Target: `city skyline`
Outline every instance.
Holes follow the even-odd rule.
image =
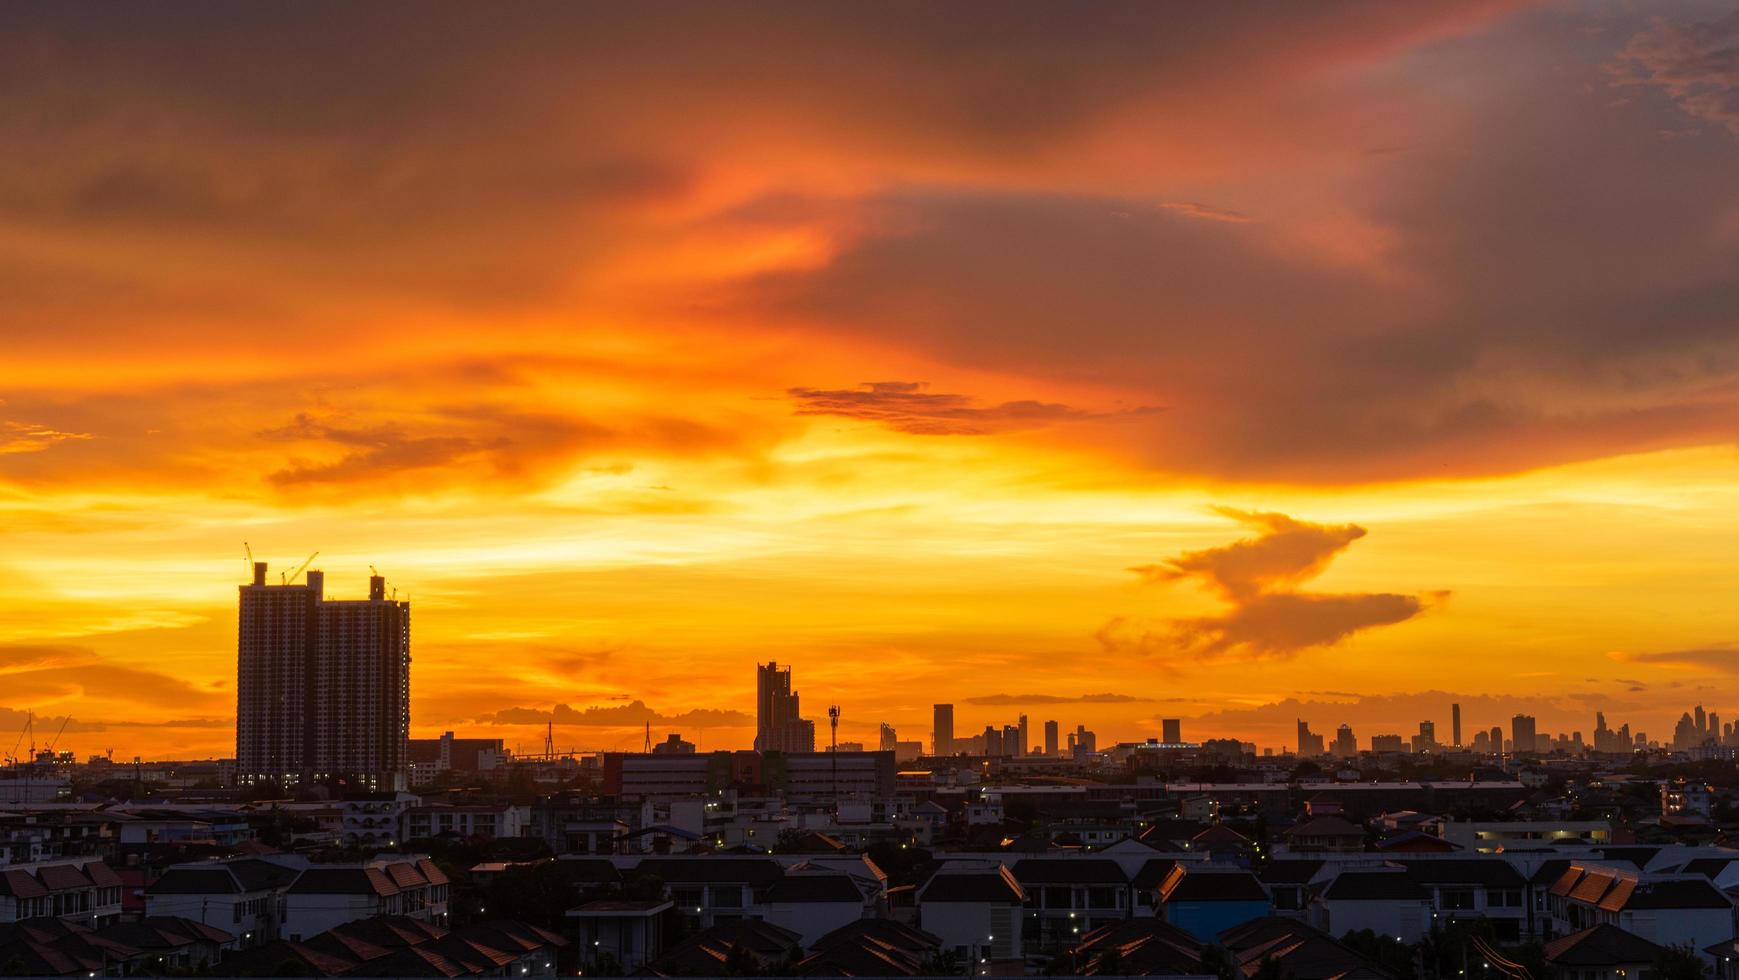
[[[376,572],[419,612],[409,731],[614,750],[640,745],[647,725],[710,748],[755,743],[758,662],[794,666],[821,744],[835,704],[841,741],[877,745],[882,722],[913,740],[952,702],[958,739],[1029,719],[1028,748],[1049,719],[1112,743],[1160,736],[1163,720],[1277,749],[1312,731],[1472,739],[1526,714],[1546,733],[1592,732],[1595,713],[1669,743],[1692,705],[1739,718],[1739,328],[1739,105],[1733,4],[1694,0],[1665,9],[1605,2],[1062,7],[1016,3],[990,18],[966,6],[721,5],[678,2],[660,16],[575,5],[431,8],[413,24],[347,7],[20,8],[0,41],[0,431],[0,733],[67,721],[58,743],[84,754],[227,756],[235,750],[237,587],[254,555],[287,572],[311,555],[340,600]]]

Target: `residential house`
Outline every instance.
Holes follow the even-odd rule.
[[[597,900],[568,910],[565,916],[573,922],[583,969],[595,970],[608,957],[626,971],[636,971],[665,951],[665,922],[674,908],[672,901],[618,900]]]
[[[1013,959],[1022,956],[1025,948],[1021,921],[1028,895],[1008,867],[1000,863],[953,862],[942,867],[916,889],[918,927],[940,938],[944,946],[968,963],[992,959]]]
[[[769,890],[785,876],[782,866],[772,858],[700,855],[687,857],[645,858],[636,865],[632,873],[639,876],[654,876],[664,883],[667,898],[673,901],[688,930],[697,931],[740,920],[764,918]]]
[[[1351,853],[1362,852],[1365,848],[1366,832],[1363,827],[1335,813],[1328,813],[1308,818],[1285,831],[1284,835],[1289,850],[1294,853],[1307,852]]]
[[[13,865],[0,869],[0,924],[42,917],[57,917],[89,927],[104,925],[120,917],[122,881],[102,860],[82,858],[25,865]]]
[[[146,917],[178,917],[221,928],[234,935],[241,948],[258,945],[278,937],[283,917],[283,895],[301,872],[301,868],[259,858],[195,862],[171,866],[143,892]]]
[[[1024,858],[1014,863],[1011,870],[1027,896],[1022,922],[1023,938],[1029,945],[1046,947],[1074,945],[1082,935],[1129,916],[1129,881],[1120,865],[1111,859],[1059,857],[1055,858]]]
[[[363,863],[343,865],[316,865],[305,868],[284,893],[282,934],[291,941],[309,937],[359,919],[381,916],[400,916],[444,926],[448,918],[449,879],[428,857],[385,855]]]
[[[1470,857],[1466,858],[1420,859],[1402,862],[1409,876],[1429,893],[1434,914],[1440,925],[1460,918],[1483,919],[1491,923],[1496,939],[1506,942],[1518,942],[1527,931],[1528,913],[1526,905],[1527,879],[1509,862],[1500,858]]]
[[[1550,941],[1544,945],[1544,957],[1550,972],[1550,980],[1625,980],[1630,977],[1641,978],[1647,974],[1663,947],[1609,923],[1602,923]]]
[[[1331,935],[1339,936],[1351,931],[1367,930],[1410,944],[1416,943],[1429,931],[1432,912],[1432,894],[1402,868],[1389,867],[1369,870],[1342,870],[1311,901],[1310,922]]]
[[[1700,951],[1734,935],[1734,902],[1705,877],[1652,875],[1614,865],[1588,865],[1573,863],[1550,889],[1549,912],[1552,932],[1561,935],[1609,923],[1659,945],[1690,945]]]
[[[1205,942],[1211,942],[1218,933],[1253,919],[1269,916],[1274,911],[1269,895],[1255,875],[1247,871],[1185,866],[1181,863],[1171,870],[1160,889],[1161,913],[1164,920]]]

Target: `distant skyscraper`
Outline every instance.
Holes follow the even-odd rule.
[[[1462,748],[1461,709],[1460,704],[1456,703],[1452,705],[1452,745],[1456,748]]]
[[[1071,755],[1077,757],[1094,754],[1097,750],[1097,740],[1096,733],[1085,729],[1084,725],[1078,724],[1074,732],[1070,733]]]
[[[1512,718],[1511,741],[1512,753],[1531,753],[1537,750],[1538,743],[1535,716],[1518,714]]]
[[[1319,734],[1312,733],[1307,722],[1301,720],[1297,721],[1298,738],[1298,755],[1302,757],[1317,757],[1325,754],[1324,737]]]
[[[1031,749],[1029,723],[1028,716],[1023,713],[1018,717],[1018,747],[1010,754],[1018,756],[1027,756]]]
[[[1002,729],[1001,736],[1002,754],[1008,756],[1017,756],[1022,754],[1020,750],[1021,730],[1018,725],[1005,725]]]
[[[984,756],[989,757],[1001,756],[1005,754],[1003,743],[1003,731],[995,727],[987,725],[981,736]]]
[[[1162,719],[1162,735],[1161,742],[1169,744],[1177,744],[1182,742],[1181,731],[1181,719],[1170,718],[1172,719]]]
[[[895,751],[898,741],[896,729],[885,722],[880,724],[879,733],[879,750],[884,751]]]
[[[384,578],[371,576],[368,600],[328,601],[323,594],[323,572],[309,570],[303,584],[266,585],[266,563],[255,563],[252,584],[240,586],[237,695],[237,773],[244,783],[275,780],[286,784],[341,777],[375,789],[401,789],[408,766],[409,692],[409,603],[386,599]]]
[[[780,668],[775,661],[757,666],[757,733],[754,746],[757,751],[812,752],[815,744],[813,722],[801,718],[799,694],[791,689],[791,668]]]
[[[1334,754],[1340,757],[1349,759],[1357,757],[1358,752],[1353,729],[1347,724],[1341,724],[1336,731]]]
[[[1049,757],[1056,757],[1059,752],[1059,723],[1055,720],[1047,720],[1044,725],[1044,752]]]
[[[933,753],[938,756],[947,756],[955,754],[953,704],[935,704],[933,708],[933,738],[932,745]]]
[[[1505,740],[1500,726],[1493,726],[1489,731],[1490,750],[1492,754],[1502,754],[1504,751],[1504,746]]]

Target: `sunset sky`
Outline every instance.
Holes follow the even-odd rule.
[[[146,758],[233,755],[236,603],[247,543],[277,574],[318,551],[330,596],[362,597],[371,563],[413,604],[412,733],[501,737],[532,750],[553,718],[561,747],[628,748],[677,730],[706,749],[749,744],[756,660],[789,662],[811,717],[842,704],[841,739],[873,741],[878,721],[928,742],[932,701],[953,701],[962,735],[1025,713],[1118,740],[1157,736],[1159,717],[1184,717],[1184,733],[1292,745],[1294,719],[1405,735],[1460,701],[1468,736],[1531,709],[1545,731],[1592,733],[1594,710],[1662,738],[1693,703],[1739,717],[1739,9],[1725,4],[1370,3],[1114,4],[7,5],[0,8],[0,754],[34,711],[42,730],[71,715],[60,748]]]

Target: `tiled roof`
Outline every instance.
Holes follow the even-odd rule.
[[[1343,871],[1330,882],[1322,893],[1323,899],[1341,901],[1424,901],[1429,899],[1429,893],[1407,874],[1399,871]]]
[[[1017,879],[1025,886],[1052,884],[1102,884],[1123,885],[1129,882],[1120,865],[1110,859],[1026,858],[1015,862],[1011,869]]]
[[[768,901],[778,903],[840,902],[862,904],[864,900],[862,893],[847,874],[840,873],[827,874],[788,874],[768,890]]]
[[[1174,869],[1161,887],[1160,896],[1163,902],[1240,901],[1268,901],[1268,895],[1254,875],[1245,871],[1206,871],[1190,869],[1180,865]]]
[[[27,870],[16,868],[0,870],[0,894],[25,899],[45,897],[50,891]]]
[[[1652,942],[1609,923],[1602,923],[1593,927],[1547,942],[1544,948],[1545,959],[1555,967],[1609,967],[1627,964],[1651,964],[1663,949]]]
[[[1707,879],[1690,879],[1640,882],[1624,899],[1609,906],[1607,900],[1601,903],[1602,909],[1617,910],[1637,910],[1641,909],[1660,910],[1713,908],[1730,909],[1734,904]]]
[[[1431,860],[1406,860],[1401,862],[1414,880],[1429,884],[1470,884],[1501,888],[1521,888],[1528,882],[1513,865],[1500,858],[1451,858]]]
[[[1137,888],[1145,891],[1158,888],[1176,865],[1177,861],[1161,858],[1154,858],[1146,861],[1133,877],[1131,883]]]
[[[757,887],[771,885],[783,876],[783,869],[778,862],[770,858],[735,858],[702,856],[688,859],[666,858],[650,858],[640,861],[633,871],[638,873],[655,875],[668,883],[742,883]]]
[[[920,904],[928,902],[966,902],[1017,903],[1025,901],[1025,891],[1006,866],[999,868],[968,871],[941,871],[934,875],[919,889],[918,900]]]
[[[208,867],[169,867],[158,880],[145,889],[148,895],[191,895],[236,894],[243,890],[230,870],[220,865]]]
[[[68,864],[66,865],[46,865],[37,869],[37,878],[51,891],[77,890],[92,887],[92,881],[76,866]]]
[[[375,867],[316,867],[307,868],[288,889],[288,894],[353,894],[387,896],[395,895],[400,891],[385,874]]]
[[[1307,837],[1357,837],[1362,839],[1365,834],[1364,828],[1336,814],[1327,814],[1315,817],[1289,828],[1285,833],[1288,838]]]

